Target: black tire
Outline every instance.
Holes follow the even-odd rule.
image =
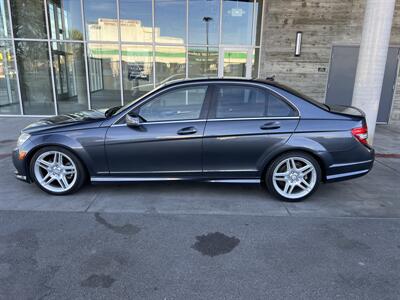
[[[265,174],[265,183],[267,188],[272,195],[277,198],[284,201],[289,202],[299,202],[304,200],[312,195],[318,188],[321,181],[321,168],[318,162],[315,158],[308,154],[304,152],[298,151],[294,151],[292,152],[288,152],[281,155],[273,160],[268,167]],[[273,178],[273,174],[275,169],[284,161],[289,158],[294,158],[298,157],[306,160],[311,163],[315,170],[316,180],[314,185],[310,191],[304,196],[297,198],[290,198],[286,197],[277,191],[274,185]]]
[[[41,189],[47,193],[54,195],[66,195],[71,194],[79,190],[83,185],[86,181],[87,176],[86,171],[83,165],[80,160],[75,154],[68,150],[62,147],[56,146],[45,147],[40,149],[35,153],[30,161],[29,169],[31,177],[37,186]],[[35,168],[35,163],[39,156],[44,153],[49,151],[57,151],[62,153],[67,156],[72,160],[76,167],[76,178],[75,182],[72,187],[65,191],[59,192],[52,191],[47,189],[41,185],[35,175],[34,166]]]

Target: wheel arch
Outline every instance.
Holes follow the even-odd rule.
[[[292,152],[302,152],[309,155],[315,159],[318,163],[320,167],[321,171],[321,177],[322,181],[325,181],[326,175],[326,165],[325,165],[323,156],[318,152],[313,151],[307,148],[298,147],[292,148],[293,147],[289,148],[283,149],[281,151],[277,151],[270,156],[269,156],[267,160],[265,160],[263,166],[262,164],[261,172],[260,177],[261,175],[261,182],[265,182],[265,177],[268,170],[270,166],[274,161],[277,158],[282,155]]]
[[[36,153],[42,149],[49,147],[58,147],[67,150],[75,155],[76,157],[82,165],[87,176],[91,174],[87,166],[87,165],[80,155],[75,149],[64,144],[53,143],[49,143],[47,144],[40,144],[31,149],[28,153],[25,160],[25,168],[27,171],[26,173],[29,180],[31,182],[33,181],[31,172],[30,167],[31,162],[33,157]]]

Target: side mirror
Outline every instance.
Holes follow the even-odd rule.
[[[139,127],[141,125],[140,122],[140,117],[136,115],[131,115],[127,114],[125,117],[125,119],[127,126],[132,127]]]

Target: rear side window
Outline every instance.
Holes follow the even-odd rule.
[[[296,112],[285,102],[273,94],[269,92],[259,88],[247,86],[233,85],[222,85],[217,88],[215,103],[215,114],[216,118],[235,118],[258,117],[285,117],[296,116]]]

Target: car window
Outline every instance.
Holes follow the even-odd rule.
[[[174,89],[173,91],[166,92],[140,107],[139,114],[141,117],[147,121],[161,121],[184,120],[197,119],[199,118],[207,90],[207,86],[196,86],[194,87],[190,87]]]
[[[255,117],[282,117],[295,116],[296,114],[294,110],[285,102],[273,94],[260,88],[246,86],[230,85],[223,85],[218,88],[216,98],[216,118],[232,118]]]

